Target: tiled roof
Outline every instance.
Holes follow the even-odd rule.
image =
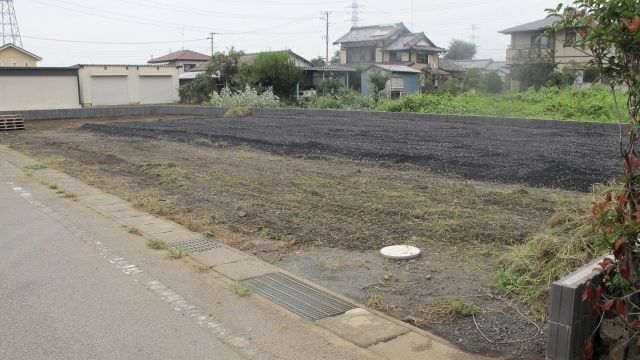
[[[560,16],[549,16],[547,18],[528,23],[520,25],[514,27],[499,31],[499,33],[508,34],[520,32],[528,32],[541,31],[554,24],[560,20]]]
[[[477,59],[475,60],[449,60],[453,63],[462,68],[466,70],[471,69],[479,69],[484,70],[488,67],[493,63],[493,59]]]
[[[410,67],[406,65],[384,64],[375,64],[370,66],[370,68],[372,67],[376,67],[381,68],[385,70],[393,72],[410,73],[420,73],[420,71]]]
[[[395,40],[385,47],[384,50],[389,51],[394,51],[412,49],[418,49],[436,51],[443,51],[445,50],[436,46],[428,39],[424,33],[409,33],[401,35]]]
[[[449,72],[463,72],[466,70],[449,60],[440,57],[439,62],[439,68],[442,70]]]
[[[153,64],[160,63],[164,63],[183,60],[190,61],[208,61],[212,58],[208,55],[202,54],[194,51],[188,50],[180,50],[182,51],[177,51],[148,61],[148,63]]]
[[[361,27],[352,27],[348,33],[337,39],[334,43],[335,44],[354,42],[361,42],[381,40],[386,39],[400,31],[407,33],[410,32],[403,23],[396,23],[398,24],[365,26]]]

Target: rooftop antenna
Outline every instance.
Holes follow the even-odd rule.
[[[415,28],[414,23],[414,0],[411,0],[411,31],[414,31]]]
[[[13,0],[0,0],[0,46],[10,43],[21,48],[23,47],[17,20],[13,4]]]
[[[359,14],[359,7],[358,0],[353,0],[352,3],[351,8],[351,12],[352,18],[351,16],[352,27],[357,27],[359,24],[359,19],[360,21]]]

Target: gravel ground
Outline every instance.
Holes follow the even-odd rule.
[[[521,127],[512,125],[447,123],[425,120],[412,120],[394,119],[393,113],[386,119],[371,119],[367,120],[329,117],[318,114],[314,115],[280,117],[208,118],[185,119],[180,121],[135,122],[85,125],[84,130],[119,136],[133,136],[170,139],[176,141],[190,141],[201,138],[216,142],[245,145],[278,154],[325,155],[342,155],[350,158],[416,164],[437,172],[452,173],[473,180],[587,191],[592,184],[609,180],[620,171],[621,162],[611,160],[616,158],[617,131],[593,128],[577,130]]]

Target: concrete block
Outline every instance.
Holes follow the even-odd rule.
[[[547,336],[546,359],[556,359],[557,353],[556,355],[558,343],[558,330],[559,324],[555,322],[549,322],[547,329]]]
[[[192,240],[201,237],[201,235],[192,232],[187,230],[180,229],[178,230],[164,233],[154,234],[154,238],[170,243],[180,242],[185,241]]]
[[[554,282],[551,286],[550,308],[549,315],[549,320],[552,322],[560,322],[560,312],[562,308],[562,286]]]
[[[361,347],[366,347],[395,338],[410,331],[407,327],[401,326],[391,321],[371,313],[364,309],[358,308],[347,312],[341,315],[329,318],[322,319],[317,321],[318,324],[341,337]]]
[[[489,359],[481,356],[468,354],[456,349],[455,347],[441,339],[436,338],[432,336],[424,336],[414,332],[410,332],[387,342],[380,343],[370,347],[370,350],[390,360],[401,359],[449,359],[464,360]]]
[[[235,281],[239,281],[264,275],[278,272],[278,268],[256,260],[243,260],[237,262],[215,266],[214,270],[223,275]]]
[[[189,253],[190,257],[201,263],[210,267],[237,262],[239,261],[252,259],[247,255],[238,253],[226,248],[221,247],[203,252],[199,252]]]
[[[144,232],[153,236],[164,233],[167,233],[179,230],[181,229],[170,223],[164,222],[155,223],[151,224],[137,226],[138,229]]]

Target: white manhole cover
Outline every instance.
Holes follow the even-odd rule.
[[[381,255],[386,258],[402,260],[407,259],[411,259],[417,257],[421,254],[421,250],[419,248],[407,245],[396,245],[390,246],[384,248],[380,250]]]

